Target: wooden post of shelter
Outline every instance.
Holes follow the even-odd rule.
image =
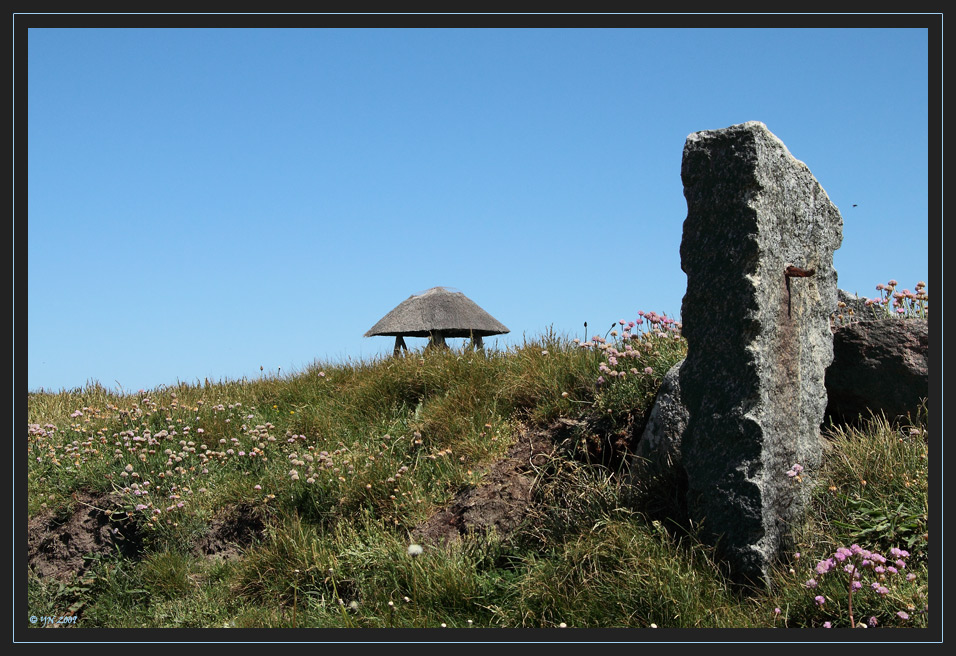
[[[470,338],[470,349],[479,351],[483,350],[483,342],[481,333],[477,334],[472,330]]]
[[[447,349],[448,347],[446,342],[444,333],[440,331],[431,331],[429,337],[429,342],[426,348],[429,349]]]

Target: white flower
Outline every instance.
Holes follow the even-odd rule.
[[[408,546],[407,551],[408,555],[414,558],[422,554],[423,549],[420,545],[416,544],[412,544]]]

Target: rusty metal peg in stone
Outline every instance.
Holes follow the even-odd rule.
[[[790,265],[785,270],[785,276],[789,278],[796,277],[810,277],[814,275],[816,269],[804,269],[796,266]]]

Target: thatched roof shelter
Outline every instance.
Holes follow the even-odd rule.
[[[395,354],[405,347],[403,336],[430,337],[430,345],[443,345],[445,337],[458,337],[471,338],[474,346],[480,347],[483,336],[508,333],[509,329],[460,292],[450,290],[439,286],[409,297],[378,321],[364,336],[396,336]]]

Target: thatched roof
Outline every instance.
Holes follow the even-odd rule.
[[[509,329],[460,292],[451,291],[443,287],[434,287],[422,293],[411,296],[396,307],[373,326],[364,336],[404,336],[429,337],[433,332],[448,337],[462,337],[483,336],[508,333]]]

